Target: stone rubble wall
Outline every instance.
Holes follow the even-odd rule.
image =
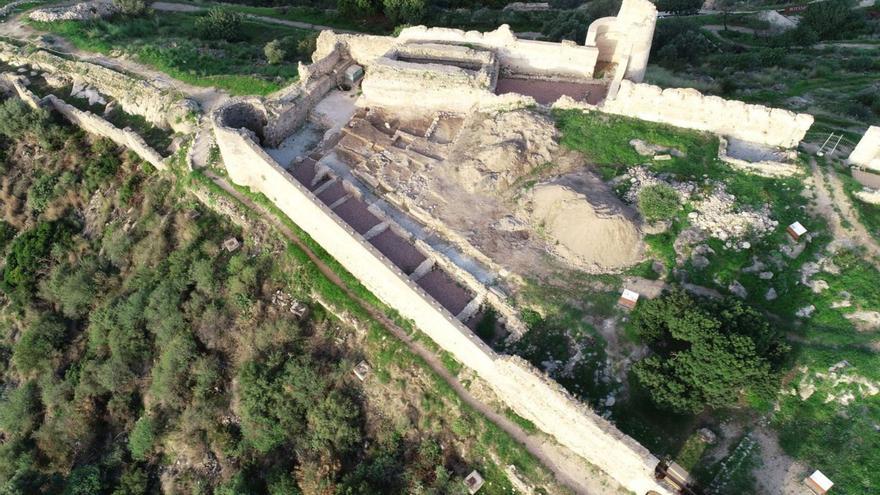
[[[37,9],[29,13],[28,17],[33,21],[44,22],[53,22],[70,20],[77,21],[82,21],[108,18],[116,14],[118,10],[111,1],[98,1],[77,3],[72,5],[67,5]]]
[[[397,38],[392,37],[344,34],[325,32],[319,37],[316,57],[323,57],[338,45],[342,46],[356,62],[368,67],[398,44],[409,43],[428,43],[435,42],[474,46],[495,51],[504,75],[521,75],[579,80],[592,79],[598,54],[598,48],[578,45],[571,42],[557,43],[517,39],[507,25],[503,25],[496,30],[485,33],[444,28],[429,28],[418,26],[404,29]]]
[[[112,98],[128,113],[142,116],[150,123],[161,128],[169,128],[181,133],[189,133],[195,131],[196,117],[199,110],[197,104],[176,91],[159,87],[152,83],[94,63],[67,59],[43,49],[32,50],[27,47],[20,47],[0,41],[0,61],[16,66],[28,65],[38,70],[46,72],[58,77],[69,79],[73,83],[96,88],[99,92]]]
[[[661,494],[672,493],[653,479],[653,471],[659,461],[643,448],[565,393],[557,384],[518,358],[501,358],[451,314],[282,168],[253,140],[253,130],[229,128],[225,105],[213,113],[212,118],[217,143],[231,180],[265,195],[380,299],[391,306],[444,349],[491,384],[502,400],[518,414],[540,426],[545,432],[589,462],[603,469],[625,487],[641,495],[651,490]]]
[[[709,132],[750,142],[774,147],[789,148],[797,146],[813,122],[813,115],[799,114],[786,110],[724,99],[716,96],[707,96],[694,89],[686,88],[662,89],[656,86],[623,80],[617,94],[604,101],[599,107],[600,111],[686,128]]]
[[[141,136],[128,128],[120,129],[101,117],[91,112],[81,110],[67,103],[53,95],[48,95],[40,101],[23,83],[23,77],[10,74],[2,74],[3,83],[12,87],[18,96],[27,104],[33,108],[49,107],[57,111],[67,119],[88,133],[95,134],[109,139],[131,150],[144,160],[161,170],[166,168],[164,159],[157,151],[147,144]]]
[[[864,167],[876,171],[880,171],[880,126],[870,126],[851,154],[848,159],[851,164]]]

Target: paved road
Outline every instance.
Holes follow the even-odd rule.
[[[407,345],[409,349],[423,359],[431,369],[452,387],[461,400],[496,424],[523,446],[548,469],[553,472],[558,482],[579,494],[601,494],[620,493],[613,487],[616,483],[605,475],[598,475],[577,456],[568,450],[542,435],[530,435],[518,425],[472,395],[457,378],[449,372],[435,353],[416,340],[384,314],[357,296],[324,261],[312,252],[293,231],[276,218],[274,214],[233,188],[224,178],[206,170],[205,174],[224,190],[251,209],[257,212],[288,239],[304,251],[321,272],[396,337]]]

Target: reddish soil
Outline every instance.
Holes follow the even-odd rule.
[[[346,195],[347,193],[341,181],[337,181],[318,195],[318,198],[323,202],[329,206]]]
[[[460,286],[444,271],[435,269],[429,272],[417,281],[419,285],[453,315],[459,314],[472,298],[471,294],[466,290]]]
[[[372,228],[380,223],[380,220],[374,215],[368,211],[367,206],[362,200],[350,199],[335,209],[334,212],[338,215],[356,231],[360,234],[364,234]]]
[[[389,229],[380,234],[372,238],[369,242],[374,245],[377,249],[397,266],[406,274],[410,274],[427,258],[421,253],[415,247]]]
[[[550,105],[564,95],[579,101],[585,101],[591,104],[596,104],[604,99],[607,89],[605,83],[598,83],[592,84],[548,81],[528,79],[498,78],[495,94],[515,93],[533,97],[539,104]]]
[[[296,165],[291,172],[292,176],[298,180],[302,184],[308,188],[311,187],[313,181],[316,175],[315,164],[314,160],[308,159],[303,162]]]

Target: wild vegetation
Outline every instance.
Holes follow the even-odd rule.
[[[310,54],[303,51],[289,50],[280,58],[267,62],[263,47],[274,40],[284,40],[289,45],[297,46],[300,41],[315,36],[309,31],[283,26],[258,22],[230,9],[214,8],[199,13],[160,12],[89,22],[65,21],[49,23],[33,23],[36,28],[62,36],[81,49],[106,54],[122,52],[179,80],[198,86],[212,86],[227,90],[233,94],[268,94],[294,81],[297,76],[297,61],[306,59]]]
[[[497,427],[463,405],[447,385],[424,365],[317,272],[306,256],[273,233],[248,222],[236,225],[199,203],[187,191],[202,187],[199,177],[158,173],[106,140],[94,140],[11,98],[0,105],[0,148],[3,152],[0,239],[5,259],[0,286],[0,491],[11,493],[127,494],[169,490],[197,493],[464,493],[463,476],[476,467],[487,478],[486,493],[510,493],[510,482],[492,459],[517,466],[520,475],[556,488],[535,461]],[[374,371],[362,384],[351,371],[361,358],[369,361]],[[243,246],[231,253],[221,246],[230,236],[245,240]],[[229,200],[215,195],[213,201],[234,209]],[[326,307],[343,310],[345,322]]]
[[[691,86],[706,92],[746,101],[811,113],[818,118],[808,137],[815,142],[824,131],[823,140],[829,131],[844,132],[848,141],[855,142],[867,123],[880,117],[879,89],[876,83],[880,78],[880,60],[876,48],[880,27],[877,8],[854,9],[854,3],[847,0],[832,0],[808,4],[796,29],[784,30],[760,20],[753,14],[736,14],[662,19],[657,23],[647,80],[662,86]]]

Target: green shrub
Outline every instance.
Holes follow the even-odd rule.
[[[284,49],[280,40],[276,39],[267,43],[264,47],[264,52],[266,59],[269,64],[277,65],[283,62],[287,56],[286,50]]]
[[[236,41],[241,40],[243,35],[242,30],[243,14],[235,11],[218,7],[209,10],[207,14],[197,19],[195,25],[197,31],[200,37],[204,39],[220,39],[228,41]]]
[[[21,234],[13,240],[10,250],[6,258],[6,265],[3,271],[3,282],[6,290],[13,289],[20,289],[31,293],[36,285],[36,281],[41,267],[45,266],[45,262],[54,244],[65,244],[70,238],[73,229],[69,223],[63,220],[51,222],[42,222],[36,227]]]
[[[638,208],[644,218],[649,221],[667,220],[673,218],[676,214],[680,206],[678,193],[672,188],[665,184],[656,184],[644,187],[639,191],[638,198]]]
[[[142,460],[146,458],[152,450],[156,439],[156,434],[154,420],[145,415],[138,419],[129,435],[128,444],[132,457],[137,460]]]

